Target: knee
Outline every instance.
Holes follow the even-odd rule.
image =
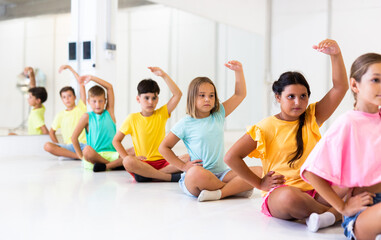
[[[136,164],[135,165],[136,159],[134,157],[130,156],[126,156],[123,160],[123,165],[126,170],[130,172],[134,172],[134,171]]]
[[[285,187],[282,189],[282,193],[278,196],[278,200],[281,204],[282,202],[283,207],[288,209],[292,209],[296,206],[302,206],[303,202],[302,203],[301,198],[298,198],[293,189],[289,187]]]
[[[52,147],[53,144],[49,142],[46,142],[44,145],[44,150],[48,152],[52,152],[53,146]]]
[[[196,184],[197,186],[197,182],[203,182],[208,181],[207,177],[202,173],[206,170],[203,167],[199,166],[194,166],[187,170],[185,178],[187,179],[187,182],[191,182]]]
[[[92,162],[90,163],[95,163],[92,160],[92,150],[91,152],[92,148],[90,146],[86,146],[82,151],[83,156],[86,160],[87,161]]]

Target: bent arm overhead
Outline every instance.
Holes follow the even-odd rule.
[[[84,84],[81,84],[80,81],[80,77],[78,73],[69,65],[62,65],[59,69],[59,73],[63,72],[62,71],[67,69],[67,70],[71,71],[80,86],[80,98],[85,105],[86,105],[86,90]]]
[[[26,67],[24,70],[24,75],[29,77],[30,81],[29,84],[29,88],[33,88],[36,87],[36,83],[34,71],[32,67]]]
[[[172,114],[171,113],[176,107],[180,100],[182,96],[182,92],[181,91],[174,81],[171,78],[168,74],[158,67],[148,67],[151,71],[153,73],[157,76],[161,76],[169,88],[172,94],[172,96],[168,102],[167,103],[168,114]]]
[[[106,88],[106,95],[107,103],[106,108],[114,122],[115,123],[116,122],[114,110],[115,99],[114,94],[113,88],[112,84],[98,77],[90,75],[84,75],[86,76],[81,76],[79,79],[80,84],[86,85],[89,81],[93,81],[98,84],[105,88]]]
[[[328,55],[330,55],[332,67],[332,78],[333,86],[328,92],[316,105],[316,112],[315,112],[317,123],[320,125],[330,117],[336,109],[344,97],[349,87],[349,85],[346,70],[340,48],[337,43],[333,40],[328,39],[321,42],[316,46],[313,46],[313,48]]]
[[[225,66],[235,72],[235,91],[233,95],[229,99],[222,103],[225,109],[225,117],[226,117],[232,113],[239,105],[244,99],[246,96],[246,85],[242,65],[240,62],[236,61],[229,61]]]

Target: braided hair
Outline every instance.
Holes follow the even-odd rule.
[[[307,90],[308,96],[309,98],[311,93],[310,88],[308,83],[302,74],[298,72],[293,72],[289,71],[282,74],[277,81],[273,82],[272,89],[275,94],[280,96],[284,90],[286,86],[290,85],[299,84],[305,86]],[[289,167],[293,167],[294,163],[303,155],[304,150],[304,146],[302,133],[302,129],[305,123],[305,112],[299,116],[299,124],[296,136],[297,147],[296,151],[291,154],[292,157],[288,162]]]

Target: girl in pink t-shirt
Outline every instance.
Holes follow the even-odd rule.
[[[373,53],[368,53],[357,58],[351,67],[350,86],[354,94],[355,99],[354,110],[348,112],[336,120],[308,157],[301,169],[301,177],[309,182],[323,198],[344,216],[343,222],[344,232],[348,239],[381,239],[381,121],[381,55]],[[347,201],[342,200],[333,189],[334,185],[348,188]],[[316,213],[315,219],[312,215],[309,221],[318,221],[319,217]]]

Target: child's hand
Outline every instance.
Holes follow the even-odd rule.
[[[135,157],[139,159],[138,160],[142,161],[148,159],[144,156],[139,156]]]
[[[160,77],[164,77],[166,74],[161,68],[157,67],[148,67],[148,70],[149,68],[154,75],[155,73],[155,75]]]
[[[335,55],[340,53],[341,51],[336,41],[334,40],[327,39],[322,41],[317,45],[313,45],[313,49],[314,49],[320,52],[330,55]]]
[[[345,203],[344,208],[342,212],[343,215],[348,216],[352,216],[359,212],[360,211],[366,209],[368,205],[374,204],[373,203],[373,198],[375,195],[374,193],[364,192],[355,196],[349,197],[349,198]]]
[[[233,60],[232,61],[228,61],[230,62],[224,64],[226,67],[234,71],[243,71],[242,65],[239,61]]]
[[[198,159],[197,160],[191,161],[189,161],[185,162],[185,164],[183,168],[184,169],[180,169],[185,172],[189,170],[187,169],[189,169],[194,166],[202,166],[202,160]]]
[[[268,191],[277,186],[281,185],[285,183],[285,180],[283,175],[274,175],[275,173],[274,171],[270,171],[262,178],[261,183],[260,189],[266,191]]]
[[[83,75],[85,76],[80,76],[78,80],[79,84],[84,85],[86,85],[90,80],[91,82],[91,77],[92,79],[91,75]]]
[[[33,68],[31,67],[25,67],[24,70],[24,76],[29,77],[32,72],[33,74]]]
[[[60,73],[64,70],[69,69],[67,68],[71,68],[71,66],[67,65],[63,65],[59,68],[58,72]]]

